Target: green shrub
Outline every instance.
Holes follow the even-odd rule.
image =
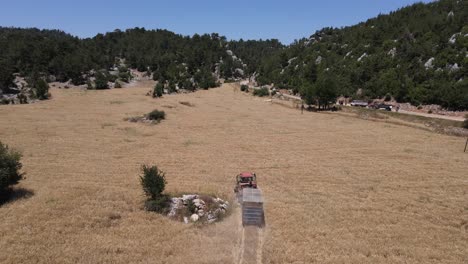
[[[122,86],[120,82],[118,81],[116,81],[114,87],[115,88],[122,88]]]
[[[190,213],[191,214],[197,213],[196,212],[196,210],[197,208],[194,203],[193,200],[188,200],[187,203],[187,208]]]
[[[148,211],[156,212],[161,213],[167,213],[170,205],[170,201],[171,201],[170,197],[166,195],[161,195],[161,196],[155,199],[151,199],[146,201],[145,204],[145,209]]]
[[[20,161],[21,157],[22,157],[20,153],[13,150],[9,149],[7,145],[5,145],[0,142],[0,196],[9,189],[9,187],[16,184],[23,178],[23,174],[20,173],[20,169],[23,167]]]
[[[163,119],[165,119],[165,113],[164,111],[160,111],[156,109],[154,110],[147,115],[148,119],[150,120],[154,120],[159,121]]]
[[[120,73],[124,73],[128,72],[128,68],[125,66],[122,66],[118,67],[119,74]]]
[[[106,74],[104,74],[108,82],[115,82],[118,78],[118,76],[113,74],[111,74],[107,72],[104,73]]]
[[[240,90],[244,92],[248,92],[249,87],[247,86],[249,85],[241,85]]]
[[[90,79],[88,79],[86,83],[88,91],[89,90],[90,90],[94,89],[93,85]]]
[[[468,129],[468,113],[466,116],[465,114],[465,119],[463,123],[463,128],[464,128]]]
[[[168,92],[171,93],[175,93],[177,92],[175,83],[171,81],[172,82],[169,82],[168,88]]]
[[[269,96],[269,92],[268,88],[264,87],[263,87],[259,89],[255,89],[253,92],[253,95],[261,97],[268,96]]]
[[[158,71],[154,71],[153,74],[153,79],[154,81],[158,81],[160,79],[161,75]]]
[[[118,78],[122,80],[123,82],[127,82],[128,83],[131,78],[131,77],[130,73],[126,72],[121,72],[118,74]]]
[[[108,79],[103,73],[99,72],[97,72],[95,76],[95,89],[108,89]]]
[[[162,97],[164,88],[164,85],[161,83],[157,83],[159,84],[156,84],[153,90],[153,95],[152,93],[153,98],[158,97]]]
[[[390,94],[387,93],[384,98],[384,101],[389,102],[387,101],[391,101],[391,97],[392,98]]]
[[[162,192],[164,191],[166,183],[167,183],[165,177],[165,173],[159,170],[157,166],[153,166],[149,167],[150,166],[143,165],[141,169],[143,174],[140,177],[141,182],[143,190],[148,198],[154,201],[158,201],[158,199],[162,198]]]
[[[44,80],[43,79],[39,79],[35,84],[35,94],[36,98],[41,99],[39,100],[44,100],[49,98],[49,87],[48,83]]]

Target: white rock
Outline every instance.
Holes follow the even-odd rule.
[[[201,205],[205,205],[205,202],[203,200],[196,198],[198,199],[194,199],[193,202],[195,206],[200,207]]]
[[[241,68],[237,68],[236,67],[235,72],[242,76],[244,75],[244,70],[240,69]]]
[[[184,217],[184,223],[187,224],[189,223],[187,222],[189,222],[187,217]]]
[[[433,67],[433,63],[435,59],[434,57],[431,57],[424,65],[426,69],[434,68]]]
[[[365,53],[361,55],[362,56],[358,58],[357,61],[359,62],[363,59],[368,56],[367,53]]]
[[[197,222],[199,219],[199,215],[195,214],[192,214],[190,218],[191,221],[193,222]]]
[[[457,37],[461,35],[461,32],[453,34],[449,40],[449,43],[454,44],[455,44]]]
[[[397,52],[396,48],[395,47],[393,48],[392,49],[388,51],[387,55],[392,56],[390,57],[395,57]]]
[[[316,64],[320,64],[321,63],[323,58],[320,56],[319,55],[315,61]]]
[[[290,65],[293,61],[297,59],[297,57],[295,57],[288,60],[288,65]]]
[[[452,11],[450,11],[447,16],[448,17],[454,17],[454,12]]]
[[[177,211],[180,206],[181,202],[182,204],[182,199],[180,198],[172,198],[171,201],[170,210],[168,214],[169,217],[171,217],[175,216]]]
[[[448,67],[451,72],[456,71],[460,69],[459,65],[456,63],[453,65],[449,65]]]
[[[233,52],[230,50],[228,50],[226,51],[229,56],[233,56]]]
[[[209,213],[207,217],[209,223],[211,221],[216,221],[217,219],[218,218],[214,215],[212,214],[214,213]]]
[[[182,199],[185,204],[188,200],[193,200],[199,197],[197,196],[199,195],[184,195],[183,194]]]
[[[197,212],[200,217],[204,216],[205,213],[204,210],[198,210],[198,212]]]

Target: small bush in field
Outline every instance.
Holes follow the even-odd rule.
[[[144,192],[148,199],[145,203],[146,210],[155,212],[164,213],[168,210],[170,203],[170,196],[163,194],[166,184],[165,173],[157,168],[157,166],[149,166],[143,165],[141,169],[143,174],[140,177],[141,184]]]
[[[35,88],[35,93],[36,97],[40,100],[44,100],[49,98],[49,87],[48,83],[44,80],[43,79],[39,79],[36,83]]]
[[[162,213],[167,213],[168,209],[169,209],[170,203],[171,200],[169,196],[165,195],[161,195],[161,196],[155,199],[150,199],[145,202],[145,209],[148,211]]]
[[[20,161],[21,157],[22,157],[20,153],[15,151],[16,150],[9,149],[9,147],[0,142],[0,196],[2,196],[4,192],[8,191],[9,187],[10,187],[16,184],[23,178],[23,174],[19,172],[22,167],[22,163]]]
[[[143,189],[148,198],[152,200],[156,200],[162,197],[162,192],[164,191],[166,183],[165,174],[164,172],[159,170],[156,166],[149,166],[143,165],[141,169],[142,170],[142,174],[140,178]]]
[[[248,92],[249,87],[247,86],[249,85],[241,85],[240,90],[244,92]]]
[[[269,96],[269,92],[268,88],[264,87],[263,87],[259,89],[255,89],[253,92],[253,95],[261,97],[268,96]]]
[[[165,119],[165,113],[164,111],[160,111],[156,109],[154,110],[147,115],[148,119],[151,120],[159,121],[163,119]]]
[[[164,88],[164,85],[162,83],[158,83],[158,85],[157,83],[153,89],[152,97],[154,98],[157,97],[162,97]]]

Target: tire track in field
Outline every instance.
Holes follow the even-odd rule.
[[[242,219],[240,219],[240,235],[238,245],[239,247],[237,261],[234,263],[241,264],[262,264],[263,253],[264,231],[260,227],[250,226],[242,227]]]

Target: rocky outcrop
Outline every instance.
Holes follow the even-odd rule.
[[[192,222],[193,223],[197,222],[210,224],[220,220],[220,218],[226,214],[229,209],[229,202],[222,200],[222,199],[204,195],[192,194],[186,194],[181,197],[177,197],[171,198],[171,202],[169,212],[167,215],[170,218],[182,221],[186,223]]]

